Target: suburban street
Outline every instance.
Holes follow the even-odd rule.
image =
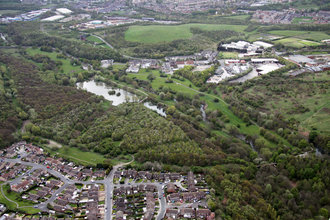
[[[126,187],[131,185],[152,184],[156,186],[158,193],[158,197],[162,199],[158,200],[160,205],[158,214],[156,218],[158,220],[162,219],[164,217],[166,209],[166,199],[162,197],[163,191],[162,187],[163,185],[157,182],[153,183],[150,182],[146,183],[140,182],[142,183],[128,183],[128,178],[124,184],[113,184],[114,173],[117,169],[134,161],[134,155],[132,159],[129,163],[122,163],[115,166],[113,168],[109,174],[104,180],[86,181],[75,181],[67,178],[62,174],[52,169],[47,169],[45,165],[38,164],[34,163],[21,161],[21,158],[11,159],[2,159],[7,162],[18,163],[33,167],[22,175],[11,181],[6,182],[1,185],[3,185],[8,183],[13,184],[17,184],[21,181],[23,177],[37,169],[46,169],[50,174],[59,178],[64,184],[52,194],[52,195],[45,203],[36,204],[41,211],[49,211],[47,204],[55,201],[60,193],[67,187],[71,184],[79,183],[86,184],[104,184],[106,193],[105,206],[107,209],[105,212],[104,219],[107,220],[111,219],[112,211],[112,202],[113,204],[112,193],[115,186],[119,187],[122,186]],[[21,151],[20,154],[23,157],[27,155],[25,151]],[[180,183],[176,183],[181,189],[183,188]],[[32,206],[23,206],[26,207],[34,207]],[[17,202],[16,204],[19,209]]]

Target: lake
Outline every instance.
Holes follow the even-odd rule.
[[[107,86],[105,83],[101,82],[96,82],[93,80],[90,81],[82,82],[76,84],[78,89],[84,89],[89,92],[102,96],[106,99],[110,101],[112,101],[112,105],[117,106],[121,104],[126,102],[125,97],[129,97],[131,102],[136,95],[119,88],[114,88],[114,89],[110,86]],[[145,101],[144,106],[145,106],[150,109],[153,110],[157,111],[157,113],[165,117],[167,115],[166,114],[162,108],[159,108],[151,103]],[[116,93],[120,92],[120,96],[114,95],[110,95],[109,96],[108,91],[114,90]]]

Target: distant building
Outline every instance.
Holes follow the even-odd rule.
[[[72,11],[66,8],[60,8],[56,9],[56,11],[62,14],[70,14],[74,11]]]

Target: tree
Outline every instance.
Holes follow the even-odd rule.
[[[322,208],[320,209],[319,210],[319,214],[321,215],[326,219],[330,218],[329,217],[329,212],[326,208]]]
[[[304,148],[308,147],[309,144],[308,143],[305,139],[303,139],[299,141],[298,147],[303,149]]]
[[[272,188],[271,184],[267,184],[266,187],[265,192],[267,196],[271,196],[270,195],[272,192]]]
[[[28,114],[23,111],[22,110],[19,114],[19,118],[21,118],[23,120],[29,119],[27,118],[29,117]]]
[[[25,125],[25,128],[26,132],[31,132],[31,130],[33,126],[33,124],[31,123],[27,123],[29,124]]]
[[[171,107],[167,108],[166,113],[172,115],[173,115],[176,110],[175,106],[169,106]]]
[[[110,166],[112,170],[112,164],[110,159],[107,159],[103,161],[103,168],[106,169],[110,168]]]
[[[318,135],[319,134],[315,131],[311,131],[309,134],[309,140],[310,142],[314,142],[315,139]]]
[[[64,146],[63,149],[66,153],[67,154],[68,154],[69,148],[68,146]]]
[[[39,135],[40,133],[40,127],[38,126],[33,126],[31,130],[34,135]]]
[[[160,92],[159,95],[161,100],[164,100],[165,94],[164,92]]]

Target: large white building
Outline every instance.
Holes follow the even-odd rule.
[[[64,15],[55,15],[41,20],[42,21],[53,21],[61,19],[65,17]]]
[[[60,8],[56,9],[56,11],[62,14],[70,14],[74,11],[72,11],[66,8]]]

